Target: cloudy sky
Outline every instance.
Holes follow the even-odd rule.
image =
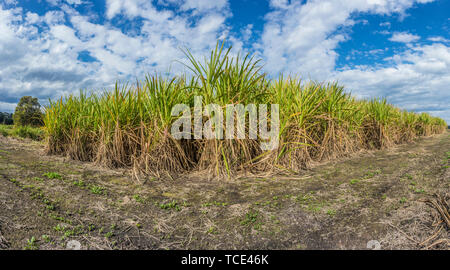
[[[358,97],[387,97],[390,102],[408,110],[425,111],[450,121],[450,0],[235,0],[105,0],[99,1],[77,0],[0,0],[0,111],[12,112],[21,95],[37,96],[44,105],[49,98],[55,98],[84,89],[102,89],[110,87],[117,80],[134,81],[148,73],[185,73],[183,66],[176,61],[184,59],[180,48],[189,48],[196,56],[205,56],[218,40],[225,38],[235,51],[251,52],[263,59],[265,72],[273,78],[281,74],[297,74],[306,79],[323,80],[337,80]]]

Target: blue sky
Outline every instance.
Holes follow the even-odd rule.
[[[281,73],[298,75],[305,79],[324,80],[337,80],[358,97],[387,97],[389,101],[403,108],[420,112],[425,111],[443,118],[450,124],[450,0],[279,0],[108,0],[98,1],[76,0],[0,0],[0,111],[12,112],[21,95],[37,96],[43,104],[52,99],[84,89],[102,89],[110,87],[118,80],[124,81],[142,77],[148,73],[183,73],[186,69],[175,60],[184,60],[180,47],[187,47],[197,56],[206,56],[217,40],[226,38],[235,53],[240,51],[254,54],[263,60],[265,73],[274,78]]]

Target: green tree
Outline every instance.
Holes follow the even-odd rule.
[[[13,117],[15,125],[20,126],[41,126],[43,123],[43,115],[40,108],[41,106],[38,101],[38,99],[30,96],[23,96],[20,100],[17,106]]]
[[[0,124],[11,125],[13,124],[12,114],[4,112],[1,112],[0,115]]]

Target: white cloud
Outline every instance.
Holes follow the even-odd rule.
[[[435,36],[437,37],[431,37],[427,39],[433,42],[441,42],[446,43],[450,42],[450,40],[440,36]]]
[[[254,28],[253,24],[249,24],[241,30],[241,34],[243,42],[244,41],[248,41],[251,37],[253,33],[253,26]]]
[[[67,3],[71,5],[80,5],[86,2],[83,1],[81,0],[66,0]]]
[[[74,47],[78,47],[81,46],[81,41],[77,38],[75,34],[75,30],[65,25],[59,25],[51,26],[50,28],[50,32],[52,36],[64,43]]]
[[[425,111],[443,117],[450,124],[450,92],[448,88],[450,84],[450,48],[442,44],[436,43],[431,45],[416,46],[406,52],[393,57],[395,60],[392,66],[379,68],[371,67],[349,69],[335,73],[334,78],[338,80],[360,97],[368,98],[381,96],[388,97],[388,100],[408,110]]]
[[[251,24],[242,27],[239,38],[233,34],[226,21],[232,16],[229,3],[225,0],[216,1],[166,0],[151,1],[145,0],[106,0],[105,14],[98,14],[106,19],[105,24],[99,24],[89,16],[79,14],[71,5],[81,5],[86,1],[68,0],[49,0],[61,9],[48,12],[42,16],[16,8],[4,10],[0,4],[0,52],[0,110],[11,110],[13,104],[23,95],[34,95],[44,100],[49,97],[54,98],[82,88],[101,89],[108,87],[116,81],[141,78],[147,73],[184,70],[183,66],[173,61],[185,59],[179,47],[189,48],[195,56],[204,56],[216,43],[217,39],[226,37],[235,49],[234,53],[259,34]],[[351,38],[350,27],[363,20],[354,20],[352,14],[363,13],[387,15],[398,14],[402,15],[414,4],[428,1],[400,0],[314,0],[305,2],[298,0],[271,0],[270,5],[272,10],[265,18],[266,22],[260,39],[253,48],[265,63],[264,70],[275,76],[280,72],[300,74],[305,78],[321,80],[337,79],[356,94],[363,97],[388,96],[390,101],[409,109],[432,111],[435,115],[446,116],[448,121],[449,112],[450,58],[449,48],[445,44],[449,41],[442,37],[430,37],[431,45],[420,45],[419,37],[406,32],[394,33],[390,40],[409,44],[404,50],[387,59],[383,66],[357,66],[336,72],[337,48],[340,43]],[[142,23],[131,32],[126,32],[111,23],[119,17],[127,23],[139,17]],[[382,56],[384,51],[374,48],[353,53],[360,55]],[[80,52],[97,60],[88,62],[80,58]],[[154,2],[163,3],[157,9]],[[390,27],[386,22],[380,27]],[[385,34],[392,34],[385,30]]]
[[[270,74],[275,75],[280,72],[288,72],[299,73],[303,76],[318,79],[326,79],[334,69],[338,55],[334,50],[340,42],[348,39],[348,35],[345,31],[346,27],[350,27],[355,23],[351,18],[352,14],[357,13],[390,14],[394,13],[403,14],[405,10],[413,5],[416,1],[410,0],[395,1],[391,0],[374,0],[370,1],[358,0],[314,0],[305,2],[297,0],[273,0],[269,3],[275,10],[266,15],[266,22],[260,43],[255,46],[266,60],[266,69]],[[344,27],[344,31],[337,32],[338,27]]]
[[[382,30],[380,31],[376,31],[373,33],[377,34],[386,35],[391,35],[391,32],[390,32],[386,30]]]
[[[167,10],[159,11],[152,5],[151,1],[145,0],[107,0],[106,3],[107,10],[106,12],[107,18],[111,19],[117,15],[122,13],[130,18],[140,17],[145,18],[152,21],[158,22],[162,22],[172,16],[172,12]]]
[[[27,12],[26,15],[26,22],[30,24],[34,24],[39,22],[39,15],[35,13],[31,12]]]
[[[409,43],[418,41],[420,38],[420,36],[415,35],[405,32],[395,32],[389,40],[394,42]]]
[[[157,9],[148,1],[134,0],[136,1],[107,0],[106,18],[112,18],[120,14],[130,19],[137,17],[143,19],[142,24],[133,34],[128,34],[108,23],[102,24],[93,23],[90,17],[79,14],[75,9],[57,0],[50,0],[57,4],[61,4],[61,10],[52,10],[41,16],[31,12],[25,12],[20,9],[4,9],[0,4],[0,31],[2,35],[0,42],[0,75],[1,111],[12,107],[4,104],[14,104],[23,95],[36,95],[43,101],[83,89],[102,89],[111,85],[117,80],[132,80],[142,77],[147,73],[183,70],[185,67],[173,61],[184,57],[180,47],[190,48],[195,56],[204,56],[216,43],[218,38],[229,37],[229,41],[241,48],[243,43],[231,36],[224,20],[231,14],[219,8],[229,5],[224,0],[215,4],[186,2],[178,2],[180,11],[182,5],[189,5],[198,13],[186,12],[178,15],[169,10]],[[81,52],[97,61],[86,62],[80,57]],[[79,1],[67,1],[71,4],[83,3]]]
[[[275,7],[273,8],[285,9],[289,8],[289,0],[271,0],[270,2],[270,6]]]
[[[0,108],[2,108],[2,112],[13,112],[17,104],[18,103],[9,103],[0,101]]]
[[[309,78],[317,80],[327,80],[334,79],[338,80],[354,93],[361,97],[388,96],[390,101],[405,108],[426,111],[443,114],[447,113],[446,119],[450,124],[450,99],[448,87],[450,83],[450,65],[448,61],[449,47],[437,44],[430,46],[412,46],[411,42],[418,41],[421,37],[406,33],[394,33],[390,39],[397,42],[410,43],[405,52],[393,56],[388,63],[379,63],[385,67],[371,66],[358,66],[342,71],[335,71],[335,64],[338,56],[336,49],[339,43],[350,38],[345,28],[354,25],[351,15],[357,13],[365,13],[385,15],[398,14],[405,17],[405,10],[411,7],[416,3],[423,3],[431,1],[422,1],[404,0],[400,1],[386,0],[369,1],[357,0],[338,1],[332,0],[308,1],[304,3],[300,1],[294,1],[272,0],[271,5],[275,10],[266,16],[266,22],[260,43],[255,46],[264,58],[265,62],[265,70],[274,76],[281,72],[299,74],[304,78]],[[385,22],[383,26],[390,27]]]
[[[185,0],[181,7],[182,10],[187,10],[194,9],[200,11],[198,12],[203,12],[215,9],[220,10],[228,7],[228,0],[213,0],[215,1],[207,0]]]

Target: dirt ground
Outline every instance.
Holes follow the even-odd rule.
[[[0,249],[66,249],[70,239],[81,243],[82,249],[367,249],[371,240],[378,241],[381,249],[449,249],[450,228],[441,223],[437,210],[422,201],[439,193],[448,204],[450,177],[450,131],[443,134],[419,139],[413,143],[386,150],[356,153],[350,157],[317,165],[299,175],[260,177],[245,176],[231,180],[207,180],[201,176],[153,178],[146,179],[144,183],[138,183],[127,170],[110,170],[88,163],[74,161],[61,157],[45,155],[43,143],[0,137]]]

